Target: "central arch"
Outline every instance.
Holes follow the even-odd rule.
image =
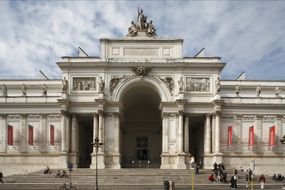
[[[121,167],[148,167],[159,168],[161,163],[160,158],[162,150],[162,132],[161,113],[159,107],[161,99],[158,93],[151,87],[143,83],[141,83],[127,88],[121,97],[121,106],[120,110],[121,116],[121,125],[122,129],[121,138],[121,150],[122,160]]]

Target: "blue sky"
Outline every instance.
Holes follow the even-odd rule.
[[[99,38],[112,38],[125,36],[130,23],[137,15],[137,7],[141,7],[148,18],[152,19],[157,30],[158,37],[165,38],[180,38],[184,39],[183,55],[188,57],[194,56],[200,49],[205,48],[207,56],[215,56],[222,57],[222,61],[227,63],[222,73],[222,79],[234,79],[244,70],[248,78],[255,79],[280,79],[285,80],[285,1],[152,1],[119,1],[104,0],[99,1],[0,1],[0,78],[35,78],[39,76],[38,70],[43,71],[49,78],[61,78],[61,73],[55,62],[62,56],[73,55],[79,45],[89,56],[99,56]]]

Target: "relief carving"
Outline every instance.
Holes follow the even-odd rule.
[[[21,119],[21,115],[9,115],[6,117],[10,120],[20,120]]]
[[[56,115],[49,115],[48,114],[47,119],[52,120],[60,120],[61,119],[61,115],[54,114]]]
[[[179,88],[179,92],[183,92],[184,88],[184,83],[183,78],[182,76],[178,82]]]
[[[112,76],[112,78],[109,83],[109,88],[111,95],[113,92],[113,91],[118,84],[121,79],[125,78],[125,76],[121,77],[116,76]]]
[[[210,83],[209,78],[201,78],[191,77],[187,77],[186,80],[186,91],[191,92],[210,92]]]
[[[136,76],[146,76],[151,70],[151,68],[149,67],[145,67],[141,65],[142,66],[137,66],[130,68],[134,71],[132,72],[135,72]]]
[[[169,90],[171,94],[172,94],[172,93],[174,86],[174,82],[172,78],[173,77],[163,77],[165,78],[160,78],[160,80],[162,80],[165,84],[166,86]]]
[[[28,119],[36,120],[40,120],[41,119],[41,115],[28,115]]]
[[[242,115],[243,119],[248,120],[256,120],[257,118],[257,116],[255,115]]]
[[[73,80],[73,90],[76,91],[96,91],[97,86],[96,85],[96,77],[74,77]]]

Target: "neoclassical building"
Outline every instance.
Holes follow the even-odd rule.
[[[97,136],[102,144],[98,151],[98,168],[106,168],[149,167],[165,169],[189,169],[190,156],[194,156],[197,162],[202,163],[204,168],[211,168],[214,162],[223,163],[229,168],[238,167],[249,168],[255,162],[254,173],[271,172],[280,173],[285,170],[285,146],[280,144],[280,140],[285,134],[285,81],[247,80],[241,76],[235,80],[220,80],[220,75],[225,65],[219,57],[206,57],[203,49],[192,57],[182,57],[183,39],[166,39],[157,37],[152,22],[147,22],[142,12],[138,12],[138,21],[133,22],[126,37],[111,39],[100,39],[101,57],[90,57],[79,47],[77,57],[65,56],[56,64],[62,71],[62,80],[0,80],[1,89],[0,96],[0,168],[8,173],[15,173],[39,170],[47,166],[54,168],[65,168],[67,162],[73,163],[74,167],[94,168],[96,151],[92,143]]]

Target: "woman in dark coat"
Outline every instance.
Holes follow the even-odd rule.
[[[230,183],[232,184],[230,186],[232,189],[233,190],[237,189],[237,176],[235,175],[234,174],[231,178]]]

